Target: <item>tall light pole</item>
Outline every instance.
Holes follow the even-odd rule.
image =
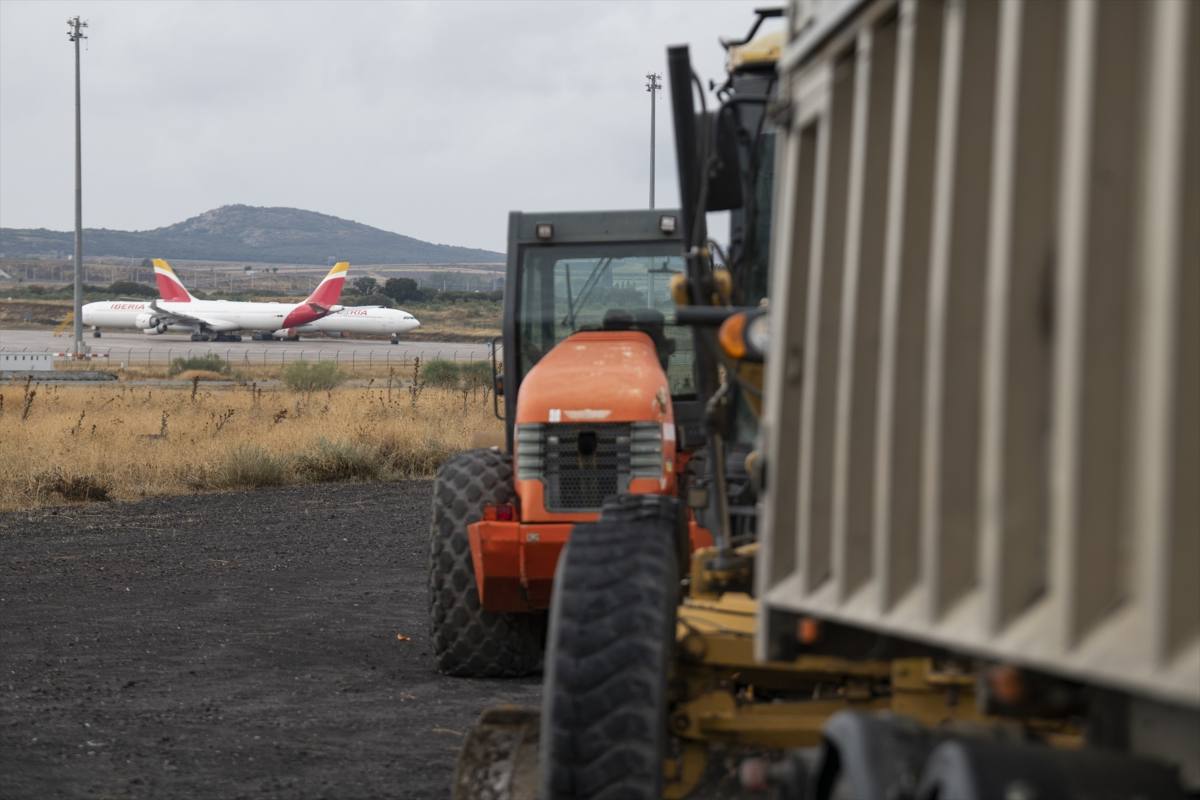
[[[74,343],[73,352],[76,357],[82,356],[87,350],[83,342],[82,315],[82,206],[81,183],[81,104],[80,81],[80,39],[88,38],[81,31],[88,25],[76,16],[67,20],[69,26],[68,39],[74,44],[75,54],[75,213],[73,314],[74,324]]]
[[[661,75],[649,72],[646,76],[646,91],[650,94],[651,100],[650,152],[650,174],[649,209],[655,209],[655,137],[656,115],[656,94],[662,89]]]

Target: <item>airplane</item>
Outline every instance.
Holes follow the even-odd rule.
[[[410,331],[420,326],[420,322],[413,316],[404,310],[375,306],[346,306],[314,321],[301,326],[277,331],[274,335],[278,338],[298,337],[300,333],[351,334],[369,334],[389,336],[391,343],[397,345],[400,341],[400,334]]]
[[[171,331],[191,332],[193,341],[205,341],[214,332],[218,341],[241,340],[234,330],[253,330],[255,339],[266,340],[279,339],[298,340],[301,333],[388,335],[393,344],[399,343],[399,335],[419,327],[420,321],[405,311],[377,306],[344,307],[337,304],[349,265],[346,261],[337,263],[315,291],[302,304],[196,300],[164,259],[153,259],[160,300],[151,302],[127,301],[99,301],[83,306],[83,324],[93,326],[95,337],[100,335],[100,327],[137,327],[147,334],[155,335]],[[218,327],[235,322],[234,318],[243,320],[236,328]],[[324,315],[317,316],[318,309],[325,309]]]
[[[156,258],[152,260],[160,299],[148,302],[116,301],[99,301],[83,305],[83,324],[93,326],[97,336],[102,327],[134,327],[149,335],[157,335],[172,331],[190,331],[192,341],[241,341],[240,331],[264,332],[259,338],[270,340],[275,332],[306,325],[342,307],[337,305],[349,266],[348,262],[338,262],[309,296],[301,303],[253,302],[217,300],[200,300],[192,296],[166,260]]]

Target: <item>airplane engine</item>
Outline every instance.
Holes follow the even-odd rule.
[[[135,320],[135,324],[144,334],[155,335],[165,333],[168,328],[168,323],[151,314],[143,313],[137,316]]]

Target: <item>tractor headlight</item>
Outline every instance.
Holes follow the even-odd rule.
[[[664,465],[662,423],[645,421],[632,423],[630,427],[629,453],[631,478],[660,478],[664,470]]]
[[[764,312],[753,317],[747,322],[744,335],[748,351],[757,352],[763,360],[767,351],[769,340],[769,315]]]
[[[516,429],[516,463],[517,479],[522,480],[539,480],[543,478],[545,473],[545,446],[544,437],[546,425],[535,423],[531,424],[517,424]]]

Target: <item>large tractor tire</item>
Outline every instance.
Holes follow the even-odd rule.
[[[677,604],[679,600],[678,513],[673,499],[625,496],[608,501],[598,523],[575,526],[557,568],[548,633],[540,744],[542,798],[662,798],[663,766],[667,751],[667,685],[673,657]]]
[[[536,672],[541,667],[545,619],[545,613],[492,613],[481,609],[466,526],[482,518],[484,506],[513,503],[514,497],[512,469],[509,458],[496,450],[472,450],[454,456],[439,469],[434,483],[429,578],[431,632],[437,669],[445,674],[460,677],[518,677]]]

